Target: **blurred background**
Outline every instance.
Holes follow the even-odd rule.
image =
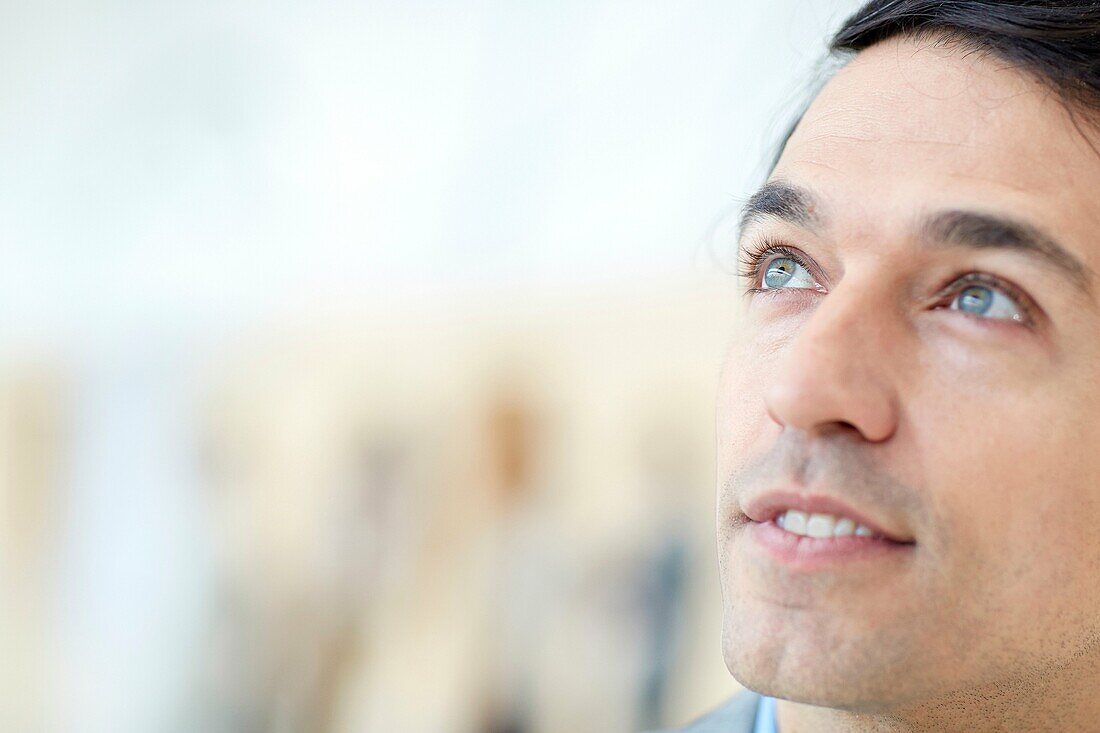
[[[615,733],[686,722],[736,691],[719,654],[720,605],[713,552],[713,395],[724,349],[738,329],[729,215],[762,179],[775,141],[804,93],[829,31],[857,4],[840,0],[516,1],[369,0],[357,2],[5,2],[0,3],[0,628],[0,731],[183,732]]]

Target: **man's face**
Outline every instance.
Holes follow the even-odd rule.
[[[739,246],[747,277],[744,316],[724,366],[718,409],[718,545],[725,608],[724,655],[734,677],[753,689],[795,701],[868,712],[896,710],[937,700],[1038,688],[1091,656],[1100,637],[1100,316],[1094,272],[1100,268],[1100,152],[1089,122],[1074,119],[1046,87],[994,57],[907,40],[884,42],[862,53],[825,86],[789,141],[770,181],[783,183],[753,200]],[[897,541],[795,537],[775,525],[776,504],[759,501],[770,492],[837,499]]]

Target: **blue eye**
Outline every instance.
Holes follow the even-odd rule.
[[[786,287],[799,288],[814,288],[816,284],[808,270],[791,257],[779,257],[768,264],[763,277],[763,289],[773,289]]]
[[[981,285],[970,285],[960,290],[951,303],[950,308],[975,315],[996,319],[1019,321],[1023,321],[1024,317],[1021,307],[1011,298],[997,289]]]

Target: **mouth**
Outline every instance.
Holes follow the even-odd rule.
[[[820,495],[807,496],[785,492],[774,492],[747,500],[741,518],[754,545],[774,561],[795,569],[812,570],[837,567],[841,564],[874,559],[900,558],[912,552],[917,544],[913,536],[893,522],[875,519],[836,499]]]
[[[897,542],[878,535],[849,535],[822,537],[807,536],[788,531],[773,520],[765,522],[749,522],[748,532],[751,541],[773,560],[795,569],[810,571],[836,567],[842,564],[875,559],[898,558],[912,552],[916,542]]]

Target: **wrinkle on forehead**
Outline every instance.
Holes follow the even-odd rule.
[[[1067,133],[1075,129],[1060,99],[1043,82],[986,53],[970,53],[958,47],[936,45],[928,40],[897,38],[877,44],[859,54],[826,84],[791,137],[789,146],[829,139],[835,142],[884,141],[957,147],[990,145],[990,138],[1014,130],[1014,117],[1025,107],[1043,108],[1045,119]],[[929,114],[935,114],[937,124],[930,125]]]
[[[1092,193],[1100,188],[1100,161],[1090,140],[1063,103],[1044,83],[995,57],[908,39],[894,39],[862,51],[824,86],[789,139],[773,174],[799,181],[818,191],[830,205],[847,211],[849,227],[889,226],[886,206],[898,206],[891,213],[912,215],[914,208],[977,205],[1000,207],[1033,219],[1072,244],[1096,270],[1100,261],[1100,202]]]

